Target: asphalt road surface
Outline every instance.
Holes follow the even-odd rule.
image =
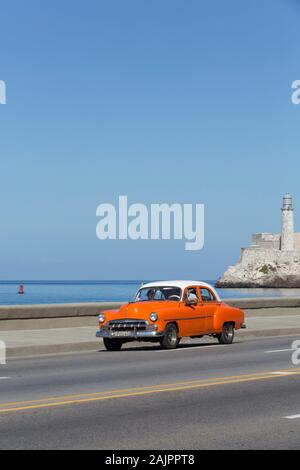
[[[85,353],[10,360],[6,366],[0,366],[0,449],[168,449],[300,449],[300,366],[293,365],[291,345],[295,337],[281,337],[239,342],[226,346],[204,341],[182,346],[173,351],[162,351],[155,346],[127,347],[119,352],[105,352]]]

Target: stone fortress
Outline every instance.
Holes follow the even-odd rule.
[[[294,233],[294,213],[292,201],[292,197],[288,194],[283,197],[282,216],[282,229],[281,234],[259,233],[253,235],[250,246],[241,250],[241,256],[239,262],[234,266],[230,266],[223,276],[217,282],[217,287],[300,287],[300,233]]]

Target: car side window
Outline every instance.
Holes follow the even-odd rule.
[[[201,295],[203,303],[204,302],[209,302],[216,301],[216,299],[212,292],[209,290],[205,288],[200,288]]]
[[[192,287],[188,288],[187,287],[185,294],[185,299],[186,301],[187,297],[191,296],[195,296],[195,299],[196,297],[199,302],[200,300],[200,299],[196,288]]]

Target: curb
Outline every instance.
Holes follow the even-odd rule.
[[[236,337],[239,338],[244,339],[249,339],[263,338],[281,336],[291,336],[300,335],[300,328],[276,328],[278,329],[256,330],[251,330],[249,329],[248,331],[240,330],[236,333]]]
[[[38,345],[15,347],[7,347],[6,354],[8,359],[13,358],[17,358],[37,356],[52,354],[59,354],[63,353],[92,351],[96,352],[102,347],[102,343],[99,341],[84,342],[47,345]]]

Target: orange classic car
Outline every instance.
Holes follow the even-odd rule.
[[[112,351],[120,349],[124,343],[134,341],[159,342],[163,349],[175,349],[183,337],[200,338],[207,335],[217,338],[221,344],[232,344],[234,337],[235,329],[245,328],[243,311],[237,308],[232,307],[223,302],[214,288],[207,283],[196,281],[165,281],[146,284],[139,289],[133,301],[124,305],[118,310],[105,311],[99,315],[99,330],[95,336],[103,339],[106,349]]]

